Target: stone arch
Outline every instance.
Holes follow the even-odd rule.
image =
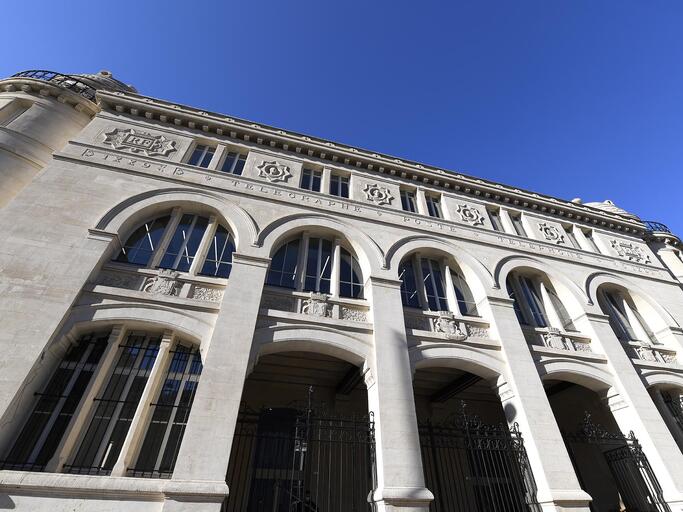
[[[426,346],[419,346],[410,350],[410,361],[413,372],[418,369],[427,368],[453,368],[471,373],[491,382],[499,380],[504,374],[505,363],[493,355],[490,350],[483,350],[464,345],[444,344],[434,344]]]
[[[674,388],[678,390],[683,394],[683,374],[673,372],[668,370],[656,369],[645,369],[640,372],[640,376],[643,381],[645,386],[649,389],[655,387],[665,389],[670,389]]]
[[[461,268],[468,283],[477,293],[479,299],[486,295],[488,290],[495,286],[493,276],[483,263],[464,248],[451,242],[427,235],[415,235],[400,239],[391,246],[386,255],[386,267],[392,271],[392,278],[397,280],[399,263],[409,254],[417,250],[429,249],[445,253],[452,257]]]
[[[266,256],[270,257],[288,237],[306,230],[322,230],[332,232],[338,235],[352,247],[361,266],[365,278],[382,271],[384,263],[384,253],[377,243],[368,235],[345,220],[319,214],[298,213],[286,216],[276,220],[264,227],[258,236],[256,244],[261,247],[262,251]]]
[[[257,363],[260,356],[282,352],[299,351],[304,351],[324,354],[343,360],[360,367],[366,366],[371,353],[371,348],[362,338],[354,336],[333,327],[321,326],[284,325],[257,329],[254,336],[248,368],[249,374]]]
[[[568,357],[564,358],[561,357],[549,359],[536,364],[542,381],[553,380],[559,380],[573,383],[591,390],[597,393],[605,393],[614,387],[613,377],[607,369],[600,368],[593,364]]]
[[[116,205],[103,215],[96,225],[96,229],[117,233],[119,236],[123,236],[137,225],[153,215],[176,206],[188,206],[216,214],[221,222],[226,224],[230,229],[235,239],[235,244],[239,251],[243,252],[247,251],[249,246],[255,245],[259,230],[255,220],[241,207],[218,194],[208,191],[180,188],[170,188],[149,191],[130,197]]]
[[[601,271],[590,274],[586,279],[585,284],[585,292],[589,298],[592,304],[597,305],[597,293],[599,288],[604,285],[612,285],[626,290],[635,299],[637,298],[645,304],[656,314],[659,325],[655,327],[661,328],[672,326],[679,327],[679,325],[672,315],[635,282],[628,278],[608,272]]]

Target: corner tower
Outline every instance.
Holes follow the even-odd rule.
[[[0,81],[0,184],[0,209],[14,197],[51,161],[53,152],[62,148],[66,142],[84,128],[99,110],[96,101],[96,91],[101,89],[130,92],[137,92],[134,88],[114,79],[110,71],[101,71],[96,74],[65,75],[55,72],[40,70],[32,70],[18,73],[9,78]]]

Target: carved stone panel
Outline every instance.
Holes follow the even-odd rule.
[[[548,333],[543,333],[542,336],[544,344],[548,347],[557,349],[566,350],[567,348],[565,341],[563,337],[559,332],[559,331],[551,328]]]
[[[352,308],[345,306],[341,306],[340,311],[340,319],[347,320],[359,322],[368,322],[368,317],[367,312],[361,309]]]
[[[292,175],[289,166],[279,163],[274,160],[270,161],[264,160],[256,167],[259,171],[259,176],[271,182],[286,182]]]
[[[104,134],[104,143],[116,149],[143,154],[147,156],[166,156],[176,150],[174,141],[168,139],[162,135],[152,135],[151,133],[138,131],[131,129],[115,129]]]
[[[223,294],[222,290],[218,288],[194,286],[192,298],[198,300],[217,303],[221,302]]]
[[[455,341],[462,341],[468,338],[468,334],[460,328],[459,322],[454,317],[453,313],[445,311],[443,312],[439,312],[439,316],[432,319],[432,327],[434,332],[442,334],[447,339]]]
[[[331,305],[327,301],[327,294],[311,293],[309,298],[302,300],[301,313],[311,316],[322,317],[331,317]]]
[[[650,257],[643,249],[643,248],[630,242],[622,241],[613,238],[610,242],[612,247],[620,257],[640,263],[650,263]]]
[[[143,287],[143,291],[152,294],[170,296],[177,296],[180,288],[180,284],[177,280],[179,273],[172,270],[164,269],[159,271],[157,276],[147,278]]]
[[[482,225],[484,224],[485,218],[478,208],[464,203],[462,203],[457,206],[457,212],[463,222],[473,225],[473,226]]]
[[[538,227],[545,239],[547,241],[558,244],[565,244],[565,237],[563,233],[561,233],[557,226],[552,225],[545,222],[539,222]]]
[[[385,187],[380,186],[376,184],[367,183],[364,188],[363,191],[365,194],[367,200],[374,203],[378,205],[384,205],[391,204],[394,198],[389,189]]]

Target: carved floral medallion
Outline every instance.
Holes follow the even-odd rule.
[[[620,257],[628,259],[630,261],[635,261],[639,263],[650,263],[650,256],[640,247],[632,243],[613,239],[610,242],[612,247]]]
[[[366,184],[363,190],[366,196],[366,199],[378,205],[383,205],[390,204],[394,198],[388,188],[380,186],[376,184]]]
[[[556,226],[547,224],[546,222],[539,222],[538,227],[541,232],[546,240],[557,244],[561,244],[565,243],[564,236]]]
[[[271,182],[286,182],[292,175],[289,167],[276,161],[269,161],[263,160],[261,164],[256,167],[259,169],[259,176]]]
[[[460,217],[463,222],[470,224],[474,226],[483,225],[485,219],[481,212],[477,208],[473,206],[469,205],[463,203],[458,205],[457,210],[456,210]]]

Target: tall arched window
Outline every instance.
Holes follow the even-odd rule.
[[[295,290],[310,291],[352,298],[363,298],[363,284],[360,266],[356,257],[346,248],[342,244],[341,240],[318,237],[312,237],[306,234],[283,244],[274,254],[266,280],[267,285],[290,288]]]
[[[539,274],[511,272],[506,279],[506,286],[509,297],[514,300],[514,309],[520,324],[528,326],[541,328],[550,327],[556,328],[566,331],[576,331],[575,327],[570,316],[549,280]]]
[[[119,465],[118,475],[124,475],[123,461],[129,459],[125,451],[140,444],[137,468],[126,471],[128,475],[151,477],[171,477],[202,368],[199,353],[182,342],[174,342],[172,333],[154,334],[116,329],[112,332],[84,335],[66,353],[41,393],[36,394],[36,402],[25,424],[5,453],[0,469],[63,471],[69,473],[97,475],[109,475]],[[152,389],[161,389],[143,414],[137,414],[142,397]],[[128,440],[144,422],[148,425],[142,444]],[[69,462],[60,467],[60,461],[65,459]]]
[[[436,311],[452,311],[467,316],[478,316],[477,306],[470,288],[458,267],[450,264],[444,260],[440,261],[432,258],[424,258],[414,254],[403,261],[399,267],[399,278],[401,282],[401,298],[404,306]]]
[[[197,274],[225,278],[229,277],[232,263],[232,254],[235,249],[234,241],[228,229],[217,222],[215,217],[206,217],[190,213],[184,213],[179,207],[169,214],[165,214],[142,224],[127,238],[115,260],[141,266],[170,269]]]
[[[654,333],[644,318],[638,310],[633,300],[627,292],[614,288],[612,289],[601,287],[598,292],[598,301],[603,312],[608,315],[610,323],[618,339],[622,341],[633,341],[650,342],[655,344],[659,343]]]

